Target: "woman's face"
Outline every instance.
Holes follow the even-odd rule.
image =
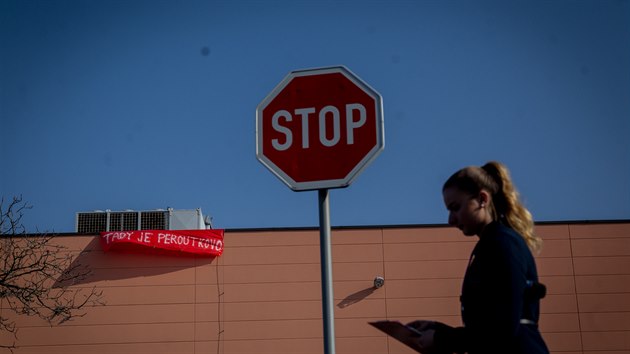
[[[490,215],[486,210],[488,194],[482,191],[479,196],[473,196],[468,193],[463,192],[459,189],[455,187],[450,187],[443,191],[444,202],[449,213],[448,221],[450,225],[454,226],[461,230],[467,236],[480,235],[484,227],[492,221]]]

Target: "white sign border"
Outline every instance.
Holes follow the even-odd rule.
[[[384,150],[385,140],[384,124],[383,103],[382,97],[379,93],[344,66],[332,66],[319,68],[296,70],[289,73],[261,102],[256,109],[256,155],[258,160],[277,177],[290,188],[295,191],[304,191],[321,189],[342,188],[349,186],[364,169],[371,164],[376,157]],[[375,105],[376,133],[376,144],[355,166],[344,178],[340,179],[303,182],[299,182],[295,181],[264,155],[262,136],[263,131],[262,124],[263,118],[262,113],[266,106],[296,77],[326,74],[330,73],[340,73],[351,81],[369,95],[374,98]]]

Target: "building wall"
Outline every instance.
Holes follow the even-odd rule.
[[[96,236],[69,236],[56,238],[78,256],[75,261],[93,267],[92,276],[77,287],[102,289],[105,305],[87,309],[85,316],[54,327],[32,316],[15,318],[19,327],[14,353],[207,353],[234,354],[259,353],[323,353],[321,297],[318,230],[279,229],[275,230],[226,230],[224,255],[217,258],[157,255],[136,253],[102,252]],[[461,281],[475,238],[462,237],[458,230],[442,227],[397,227],[344,228],[333,230],[333,267],[336,343],[336,353],[413,353],[409,349],[366,324],[369,320],[396,319],[404,322],[420,318],[430,318],[454,325],[460,325],[458,300]],[[553,354],[630,354],[630,222],[602,224],[570,224],[538,225],[537,231],[545,241],[543,251],[537,258],[541,280],[548,285],[548,296],[542,301],[541,330]],[[372,287],[375,276],[385,277],[385,285],[378,290]],[[13,340],[13,336],[2,333],[2,344]],[[1,309],[3,315],[9,315],[3,302]]]

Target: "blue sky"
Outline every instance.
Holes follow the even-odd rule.
[[[318,226],[317,192],[293,192],[255,159],[255,107],[292,70],[339,65],[346,66],[384,96],[385,150],[348,188],[330,190],[332,225],[434,224],[447,222],[440,189],[444,180],[458,168],[497,159],[507,164],[524,199],[537,221],[630,219],[630,2],[626,0],[484,1],[157,1],[1,0],[0,9],[0,192],[5,198],[20,194],[34,207],[23,220],[29,230],[73,232],[76,211],[173,208],[186,209],[202,208],[218,228]]]

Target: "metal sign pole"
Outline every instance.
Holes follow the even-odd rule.
[[[329,196],[328,189],[318,189],[320,232],[320,246],[322,297],[324,346],[324,354],[335,354],[335,341],[334,320],[332,268],[331,235],[330,217]]]

